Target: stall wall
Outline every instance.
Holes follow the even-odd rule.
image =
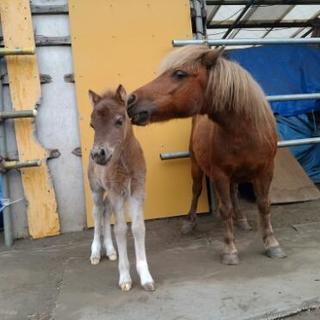
[[[69,0],[69,9],[77,101],[80,125],[88,225],[92,225],[91,206],[91,200],[86,172],[89,158],[88,154],[92,143],[93,133],[89,125],[89,117],[92,110],[88,98],[88,89],[92,89],[98,92],[102,92],[107,88],[115,88],[121,82],[129,92],[155,77],[157,68],[161,60],[171,49],[171,39],[192,38],[189,1],[185,0],[152,0],[148,1],[142,0],[133,1],[117,0],[78,1]],[[144,128],[135,128],[135,132],[142,145],[147,162],[147,190],[145,210],[145,216],[147,219],[180,215],[188,211],[191,197],[190,163],[188,159],[163,162],[159,159],[160,152],[170,152],[187,149],[191,123],[190,119],[158,124],[154,124]],[[204,192],[199,207],[199,211],[208,211]]]

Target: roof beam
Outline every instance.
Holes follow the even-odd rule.
[[[233,21],[228,21],[218,22],[214,24],[207,25],[207,29],[224,29],[232,27],[233,29],[240,28],[299,28],[312,27],[313,25],[313,20],[295,20],[281,21],[259,20],[254,20],[240,21],[236,24],[233,23]]]

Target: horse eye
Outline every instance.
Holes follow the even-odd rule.
[[[178,80],[181,80],[187,77],[188,75],[189,74],[184,71],[180,70],[176,70],[173,74],[173,77]]]
[[[117,127],[121,127],[123,124],[123,120],[120,118],[115,121],[115,126]]]

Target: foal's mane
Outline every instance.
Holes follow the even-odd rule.
[[[271,109],[263,91],[257,83],[246,70],[236,63],[226,59],[216,50],[217,59],[213,65],[209,70],[209,75],[206,90],[206,98],[208,105],[208,112],[217,113],[231,112],[239,115],[241,119],[248,120],[257,128],[257,135],[269,136],[271,132],[274,132],[275,122]],[[196,72],[199,68],[204,67],[201,61],[203,56],[213,50],[205,46],[186,46],[172,51],[161,64],[159,72],[163,73],[169,70],[182,68],[187,71],[192,72]]]

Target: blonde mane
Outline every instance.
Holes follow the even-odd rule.
[[[210,68],[206,92],[206,99],[209,106],[208,111],[214,113],[220,113],[229,112],[236,114],[249,121],[257,128],[257,137],[262,135],[266,138],[275,132],[275,122],[273,114],[269,104],[262,89],[246,70],[236,63],[228,60],[222,57],[217,50],[217,59],[214,65]],[[212,50],[205,46],[187,46],[172,51],[165,59],[160,66],[159,72],[162,73],[169,70],[181,68],[185,71],[194,72],[203,67],[201,60],[204,54]]]

